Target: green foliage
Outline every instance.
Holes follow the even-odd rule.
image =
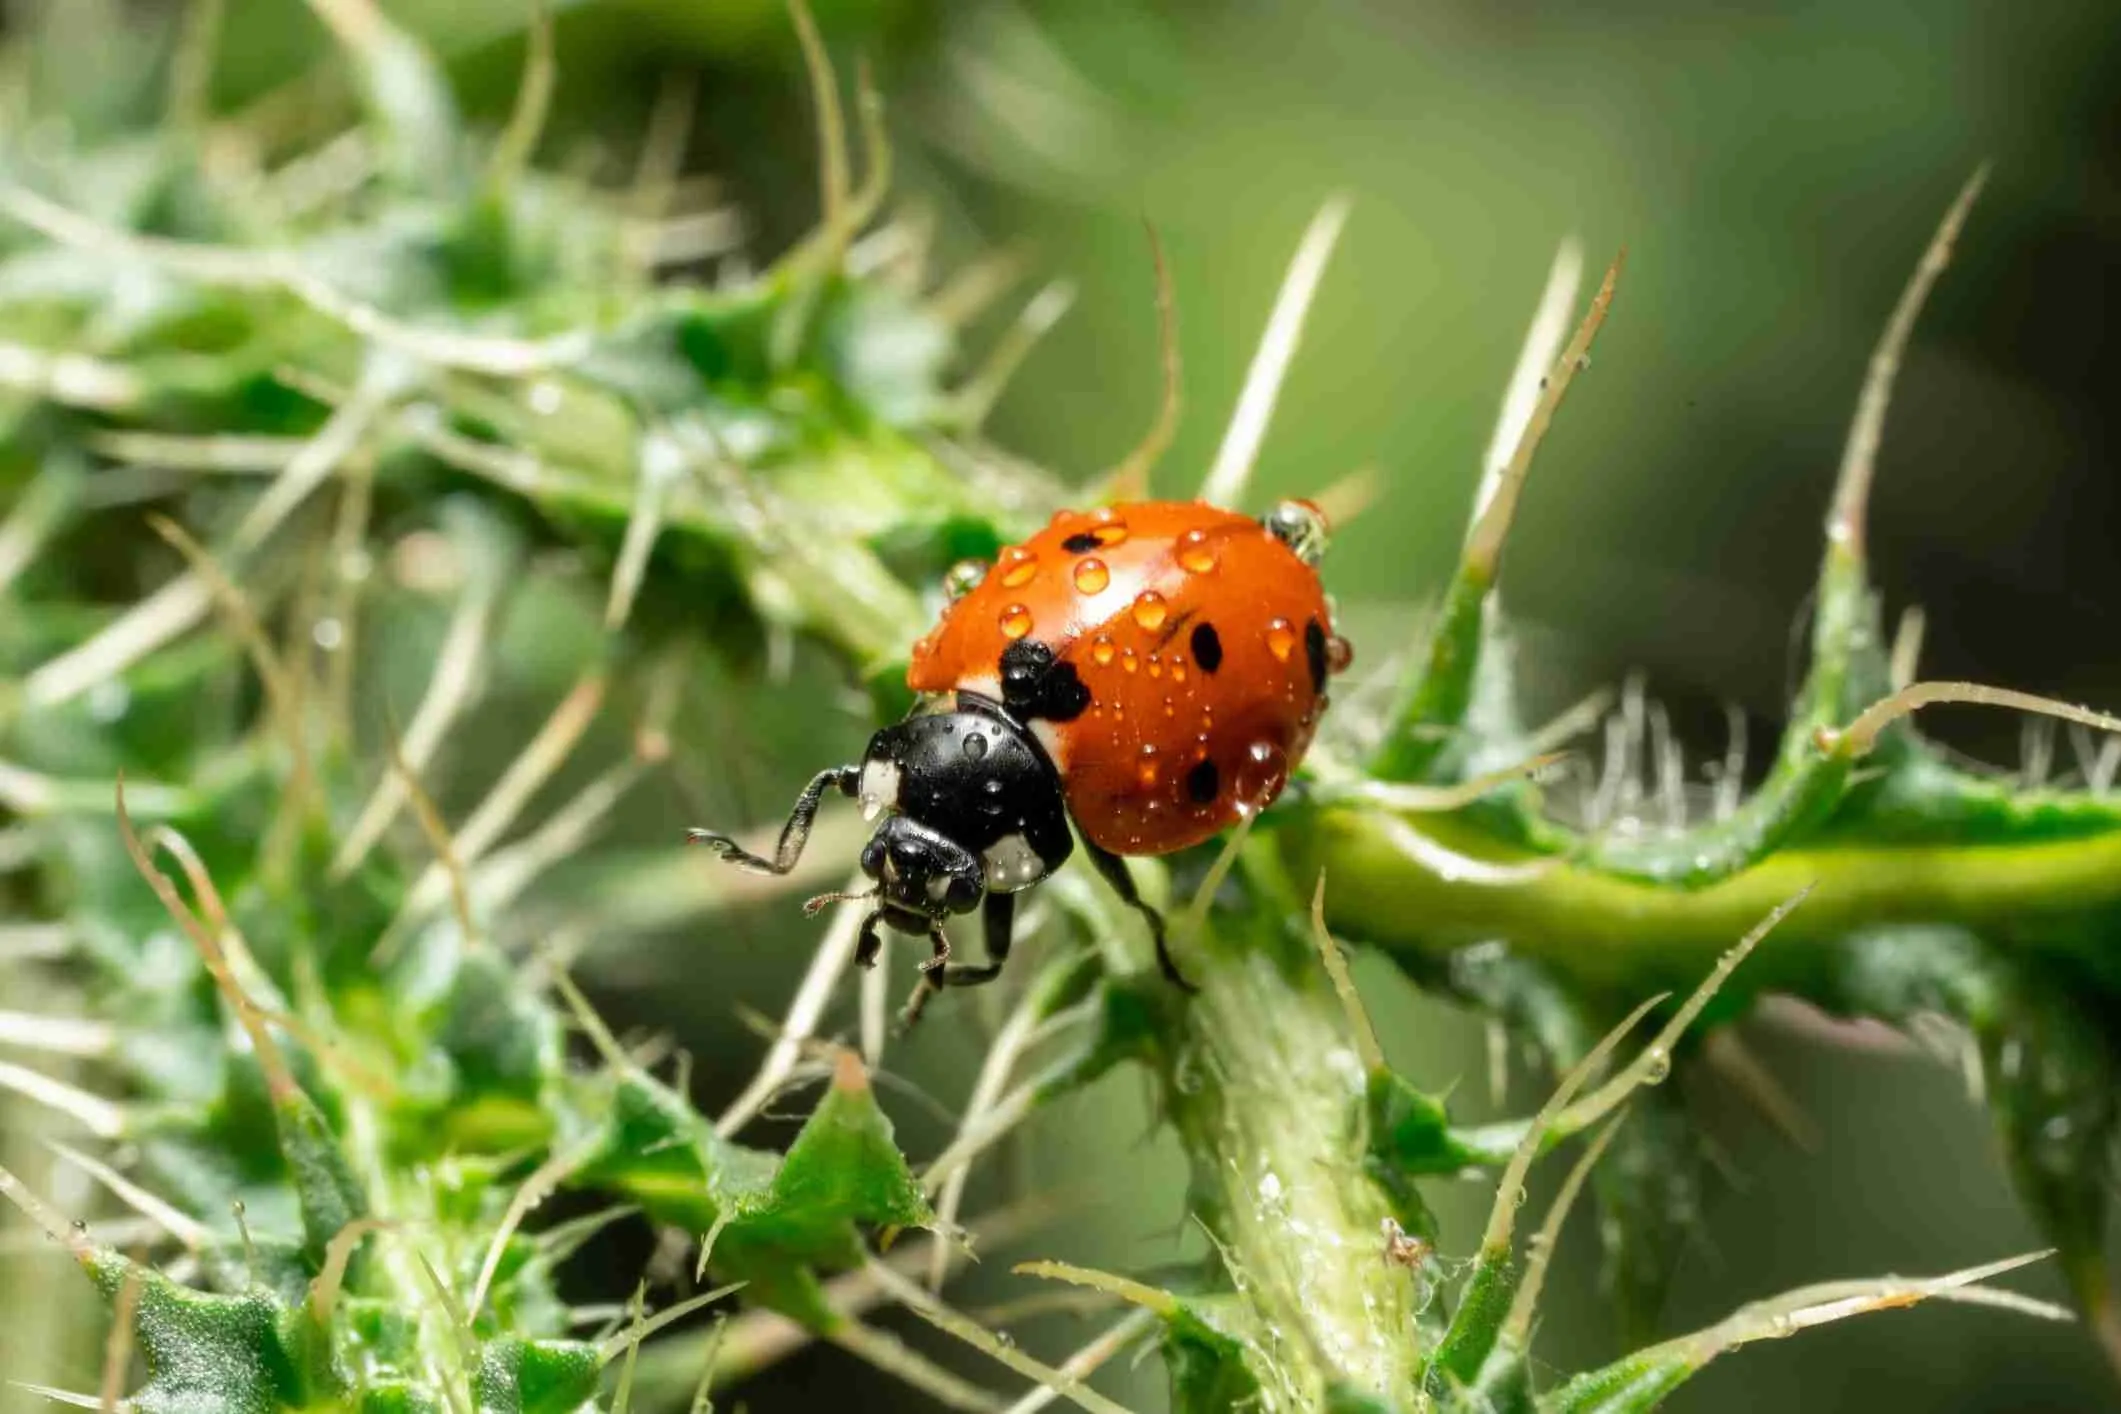
[[[890,166],[873,95],[862,93],[863,176],[851,186],[834,80],[813,43],[827,171],[820,228],[765,272],[712,291],[664,282],[641,254],[640,201],[529,166],[544,73],[497,145],[467,133],[435,64],[364,0],[315,0],[359,80],[358,177],[339,191],[226,178],[196,123],[62,154],[0,149],[0,298],[14,343],[0,347],[0,802],[30,861],[8,905],[57,922],[97,1040],[79,1047],[96,1088],[10,1066],[8,1084],[114,1146],[89,1169],[152,1226],[153,1263],[70,1229],[10,1175],[0,1185],[86,1266],[146,1369],[134,1410],[565,1411],[629,1407],[636,1373],[674,1345],[723,1383],[763,1356],[651,1335],[693,1310],[734,1301],[845,1345],[946,1403],[982,1408],[992,1397],[858,1318],[882,1294],[1086,1408],[1101,1398],[907,1285],[875,1250],[923,1228],[944,1274],[968,1165],[1038,1107],[1123,1061],[1142,1067],[1195,1167],[1194,1205],[1215,1250],[1181,1295],[1102,1277],[1105,1294],[1149,1312],[1178,1409],[1643,1410],[1736,1345],[1841,1316],[1939,1297],[2056,1314],[1978,1283],[2004,1269],[1799,1291],[1557,1383],[1529,1352],[1547,1248],[1520,1254],[1513,1227],[1527,1165],[1663,1081],[1687,1041],[1772,987],[1895,1024],[1941,1011],[1978,1038],[2002,1142],[2091,1319],[2112,1321],[2099,1260],[2117,1103],[2109,926],[2121,901],[2121,812],[2096,792],[2018,788],[1949,763],[1899,719],[1933,700],[2029,700],[1915,686],[1888,658],[1863,560],[1863,505],[1891,370],[1973,193],[1955,207],[1881,350],[1830,520],[1808,676],[1764,785],[1705,818],[1560,820],[1519,764],[1544,750],[1511,705],[1506,624],[1493,599],[1505,534],[1536,449],[1614,296],[1615,268],[1569,348],[1530,360],[1538,404],[1477,512],[1462,567],[1388,717],[1319,744],[1307,790],[1216,859],[1142,871],[1150,894],[1197,900],[1176,932],[1197,997],[1159,982],[1148,939],[1102,889],[1056,880],[1051,945],[1016,997],[954,1144],[917,1173],[856,1056],[815,1041],[818,1006],[798,1002],[748,1097],[710,1117],[605,1029],[563,970],[581,928],[626,935],[624,917],[538,915],[528,885],[580,852],[637,781],[670,760],[674,685],[701,658],[748,674],[802,635],[830,644],[880,704],[903,699],[902,662],[950,562],[993,553],[1065,494],[976,438],[997,366],[958,377],[956,329],[929,298],[920,255],[851,256],[879,219]],[[1500,1019],[1567,1078],[1531,1121],[1472,1128],[1385,1063],[1332,943],[1300,902],[1323,875],[1325,921]],[[1593,1176],[1629,1305],[1652,1305],[1696,1188],[1692,1135],[1653,1098]],[[724,1285],[586,1339],[558,1266],[618,1211],[685,1238]],[[484,676],[556,706],[464,820],[448,822],[425,786]],[[1500,1170],[1495,1215],[1446,1301],[1424,1181]],[[432,641],[433,674],[409,720],[355,668],[354,634]],[[619,758],[524,824],[611,703],[629,720]],[[739,1143],[740,1129],[798,1079],[828,1083],[785,1151]],[[1693,993],[1627,1067],[1587,1088],[1660,987]],[[541,593],[566,607],[537,644],[500,647],[508,604]],[[542,1228],[525,1220],[559,1188],[621,1206]],[[847,913],[829,929],[814,976],[829,991],[853,951]],[[265,139],[226,131],[262,173]]]

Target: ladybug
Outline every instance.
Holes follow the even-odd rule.
[[[1328,679],[1350,661],[1316,571],[1327,538],[1324,516],[1308,501],[1285,501],[1260,520],[1198,502],[1138,502],[1058,514],[1042,532],[1002,551],[992,565],[967,564],[951,571],[949,608],[912,650],[907,681],[920,699],[908,717],[873,734],[861,761],[820,771],[800,794],[770,859],[749,853],[727,834],[695,829],[690,838],[750,871],[785,875],[796,865],[827,790],[853,798],[876,826],[859,859],[876,905],[861,927],[855,959],[874,965],[886,926],[933,942],[913,1012],[932,988],[988,983],[1009,955],[1017,895],[1056,871],[1072,854],[1071,820],[1098,872],[1149,923],[1164,974],[1188,987],[1171,958],[1160,915],[1139,897],[1121,856],[1167,854],[1202,842],[1273,802],[1306,751],[1328,699]],[[988,961],[951,963],[945,921],[980,908]],[[825,894],[805,905],[812,910],[844,895]]]

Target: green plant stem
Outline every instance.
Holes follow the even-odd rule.
[[[1327,917],[1335,932],[1405,955],[1435,955],[1496,938],[1581,983],[1637,990],[1700,973],[1759,916],[1809,882],[1817,890],[1768,942],[1750,972],[1756,984],[1800,979],[1810,966],[1805,949],[1816,950],[1863,927],[1899,922],[1954,922],[1992,930],[2005,940],[2039,940],[2043,918],[2079,928],[2086,913],[2121,907],[2121,832],[2052,841],[1979,846],[1833,845],[1788,849],[1714,885],[1690,891],[1633,882],[1532,855],[1506,853],[1462,821],[1435,816],[1416,822],[1348,811],[1321,812],[1312,829],[1278,831],[1299,881],[1327,869]],[[1479,865],[1511,867],[1510,877],[1485,884],[1477,877]]]
[[[1382,1260],[1386,1199],[1363,1174],[1363,1138],[1358,1121],[1365,1077],[1348,1017],[1314,958],[1253,946],[1229,946],[1193,960],[1200,993],[1178,1008],[1162,1042],[1169,1113],[1193,1162],[1197,1200],[1241,1300],[1245,1329],[1232,1332],[1248,1345],[1264,1411],[1309,1411],[1324,1407],[1329,1389],[1353,1390],[1397,1401],[1415,1390],[1420,1353],[1412,1275]]]

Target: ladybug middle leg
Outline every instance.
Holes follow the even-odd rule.
[[[985,963],[947,966],[942,969],[938,984],[947,987],[982,985],[992,981],[999,976],[1008,958],[1012,941],[1015,905],[1015,894],[990,892],[984,896],[982,908],[983,935],[989,961]]]
[[[1199,989],[1181,973],[1169,948],[1164,920],[1160,912],[1141,898],[1127,866],[1121,857],[1102,848],[1087,838],[1083,838],[1084,849],[1100,874],[1126,904],[1142,915],[1152,934],[1160,969],[1168,980],[1186,992],[1197,993]]]
[[[844,796],[855,797],[861,777],[861,767],[857,764],[829,768],[818,773],[801,792],[779,837],[773,857],[768,859],[745,850],[734,838],[724,833],[696,828],[688,831],[689,841],[706,846],[722,858],[750,872],[785,876],[794,869],[808,840],[825,791],[836,787]]]

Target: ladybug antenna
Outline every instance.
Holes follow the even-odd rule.
[[[807,899],[802,906],[802,912],[807,918],[836,903],[866,900],[875,897],[877,892],[874,888],[865,890],[824,892]]]
[[[1284,380],[1301,337],[1304,321],[1348,213],[1348,199],[1337,195],[1329,198],[1312,218],[1289,265],[1267,325],[1251,363],[1235,411],[1198,498],[1213,505],[1231,507],[1243,498]]]
[[[1175,436],[1181,410],[1182,367],[1176,327],[1175,293],[1162,241],[1154,225],[1145,217],[1143,223],[1149,244],[1155,273],[1162,382],[1162,393],[1156,417],[1140,442],[1106,477],[1106,500],[1123,501],[1144,499],[1148,493],[1149,474]]]

